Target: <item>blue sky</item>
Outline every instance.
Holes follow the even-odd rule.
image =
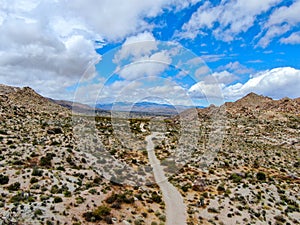
[[[70,4],[67,0],[51,1],[29,0],[12,1],[4,0],[0,7],[0,83],[17,86],[30,86],[43,95],[58,99],[74,100],[90,104],[100,102],[127,101],[131,102],[158,99],[174,104],[188,104],[207,105],[211,103],[221,104],[225,101],[233,101],[253,91],[277,99],[287,96],[293,98],[300,96],[300,19],[300,0],[281,0],[222,0],[207,1],[189,0],[160,0],[146,1],[130,0],[125,2],[120,0],[87,1],[75,0]]]

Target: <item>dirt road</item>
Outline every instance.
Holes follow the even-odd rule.
[[[147,145],[147,149],[149,161],[153,169],[155,180],[159,186],[161,191],[162,191],[163,199],[165,203],[166,207],[166,225],[186,225],[186,207],[184,203],[181,195],[177,189],[170,183],[168,181],[158,159],[157,158],[154,151],[154,145],[152,139],[153,138],[160,135],[157,131],[146,137]]]

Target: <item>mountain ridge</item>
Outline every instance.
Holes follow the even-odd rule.
[[[264,111],[287,112],[298,114],[300,114],[300,98],[291,99],[287,97],[278,100],[274,100],[269,97],[257,94],[252,92],[241,98],[233,102],[227,102],[218,107],[213,105],[204,108],[179,105],[172,105],[149,102],[139,102],[135,103],[123,102],[119,102],[107,104],[96,104],[96,109],[86,104],[63,100],[57,100],[44,97],[36,92],[31,87],[16,87],[0,84],[0,95],[1,101],[9,100],[19,106],[26,107],[34,104],[37,109],[42,108],[46,109],[48,108],[57,111],[64,109],[72,110],[78,112],[103,111],[119,110],[120,111],[145,112],[175,114],[182,113],[187,114],[189,110],[197,109],[200,114],[206,114],[214,108],[225,108],[227,112],[232,114],[237,113],[241,113],[244,111]],[[61,106],[57,108],[56,106]]]

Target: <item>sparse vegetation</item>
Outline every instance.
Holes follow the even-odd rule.
[[[110,117],[98,115],[94,118],[80,115],[72,117],[69,111],[59,107],[32,93],[25,95],[19,92],[9,97],[9,103],[1,99],[0,158],[1,163],[0,180],[0,211],[18,215],[26,225],[27,216],[32,224],[59,224],[70,223],[76,225],[91,222],[98,224],[107,224],[118,223],[125,220],[132,224],[142,224],[161,225],[166,223],[165,205],[158,185],[142,185],[152,183],[153,170],[149,163],[145,140],[151,129],[165,134],[153,141],[156,147],[155,153],[164,168],[169,180],[182,194],[187,208],[188,224],[227,224],[231,223],[242,224],[270,223],[275,224],[296,224],[300,222],[296,216],[299,211],[299,143],[297,139],[299,135],[299,115],[292,112],[281,112],[280,101],[275,103],[280,106],[269,109],[269,105],[276,104],[271,102],[254,110],[241,103],[231,103],[226,109],[227,122],[222,146],[210,164],[203,166],[201,157],[208,147],[209,133],[213,130],[211,114],[208,109],[198,111],[201,119],[200,128],[191,126],[186,129],[192,134],[194,128],[200,133],[199,144],[188,140],[186,144],[181,142],[182,128],[178,117],[163,119],[135,118],[112,121]],[[103,157],[104,153],[112,153],[114,157],[134,169],[134,173],[114,166],[109,157]],[[73,123],[85,128],[81,142],[77,142],[73,132]],[[188,152],[192,149],[192,155],[187,162],[181,161],[172,156]],[[135,187],[121,183],[125,179],[142,184]],[[115,173],[111,182],[103,176],[104,172]],[[95,122],[97,137],[90,129],[90,121]],[[132,132],[129,136],[124,124],[128,124]],[[120,132],[116,136],[115,124]],[[79,209],[84,209],[81,215],[77,213]],[[141,126],[147,131],[142,133]],[[295,102],[291,107],[298,107]]]

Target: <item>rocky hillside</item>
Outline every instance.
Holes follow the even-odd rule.
[[[0,224],[109,224],[114,223],[119,224],[143,221],[145,217],[151,222],[157,222],[165,220],[163,203],[157,186],[151,184],[142,188],[118,184],[114,179],[104,179],[101,169],[113,170],[112,165],[103,158],[107,151],[101,153],[101,144],[106,143],[105,150],[109,151],[121,160],[132,166],[143,161],[146,157],[139,151],[125,147],[129,154],[124,154],[125,150],[117,138],[113,138],[110,119],[105,117],[97,117],[90,120],[89,116],[78,116],[79,124],[85,126],[91,121],[96,121],[100,143],[98,144],[86,137],[77,138],[73,131],[74,119],[70,110],[55,103],[39,95],[30,88],[18,88],[1,85],[0,90]],[[96,145],[98,152],[88,153]],[[143,148],[143,138],[136,144]]]
[[[279,100],[274,100],[268,97],[262,96],[263,95],[258,95],[254,93],[250,93],[236,102],[231,102],[225,103],[226,110],[230,113],[232,114],[236,112],[241,113],[248,111],[255,112],[266,113],[269,111],[271,111],[275,113],[285,113],[296,114],[294,115],[300,114],[300,98],[292,99],[288,98],[284,98]]]
[[[170,121],[168,128],[169,133],[164,143],[159,145],[158,156],[166,166],[166,170],[170,171],[170,180],[181,190],[189,209],[191,224],[300,224],[300,213],[299,209],[300,199],[300,109],[299,98],[295,99],[284,98],[277,100],[251,93],[236,102],[226,103],[220,107],[211,106],[204,109],[198,109],[197,114],[190,110],[184,112]],[[181,140],[183,133],[180,122],[183,118],[190,122],[190,131],[201,128],[197,145],[192,138],[187,138],[183,144]],[[171,160],[178,154],[178,146],[180,142],[187,156],[188,149],[193,149],[184,166],[180,166],[180,162]],[[173,168],[180,168],[178,172],[172,173]],[[198,120],[202,121],[193,127],[193,123]]]
[[[173,118],[130,118],[129,120],[99,116],[72,115],[70,109],[61,106],[39,95],[30,88],[17,88],[0,85],[0,224],[68,224],[72,225],[87,224],[165,224],[165,207],[158,186],[153,183],[153,175],[147,159],[147,153],[144,139],[146,135],[153,131],[163,132],[165,138],[155,140],[155,152],[169,176],[169,180],[176,186],[183,196],[187,207],[188,225],[201,224],[300,224],[300,182],[300,99],[287,99],[275,100],[252,93],[235,102],[227,103],[220,107],[213,106],[203,109],[190,109]],[[205,164],[205,158],[214,146],[218,147],[210,163]],[[190,154],[186,161],[177,158],[186,154]],[[179,120],[192,121],[184,127]],[[217,139],[214,132],[221,132]],[[123,164],[130,168],[125,170]],[[110,179],[105,173],[111,174]]]
[[[35,92],[34,90],[29,87],[20,88],[16,87],[5,86],[0,84],[0,92],[1,110],[8,112],[4,110],[20,110],[24,109],[25,110],[34,112],[34,111],[38,112],[55,113],[67,113],[67,110],[52,102],[40,95]]]

